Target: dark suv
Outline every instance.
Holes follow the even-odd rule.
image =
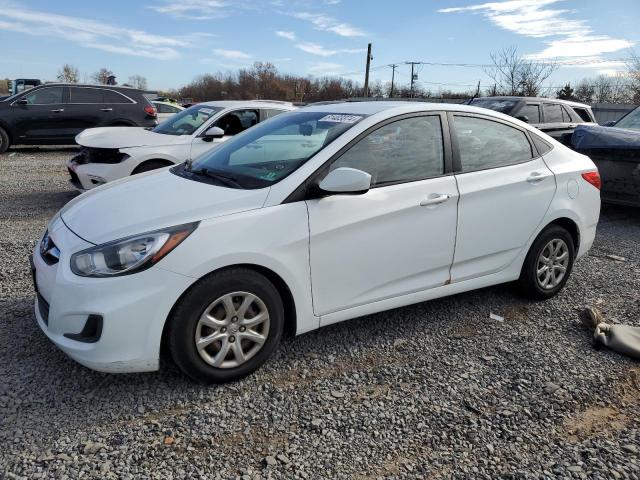
[[[124,87],[96,85],[62,84],[43,84],[0,101],[0,153],[4,152],[10,145],[23,144],[29,145],[40,144],[73,144],[75,135],[87,128],[109,126],[133,126],[152,127],[158,124],[156,110],[145,96],[143,91]]]
[[[588,105],[575,102],[548,98],[502,96],[500,97],[482,97],[473,99],[470,104],[474,106],[486,108],[504,113],[534,126],[562,143],[569,145],[572,133],[578,124],[596,123],[591,107]]]

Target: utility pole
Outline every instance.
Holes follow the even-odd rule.
[[[422,62],[406,62],[406,64],[410,64],[411,66],[411,74],[410,93],[410,97],[413,98],[414,81],[417,79],[417,75],[414,74],[414,66],[419,64]]]
[[[397,68],[397,64],[393,64],[391,65],[390,65],[392,69],[392,75],[390,92],[389,97],[392,98],[393,98],[394,89],[394,85],[395,69]]]
[[[367,53],[366,70],[365,76],[364,91],[364,97],[368,97],[369,95],[369,80],[370,62],[372,59],[371,52],[372,48],[372,44],[368,43]]]

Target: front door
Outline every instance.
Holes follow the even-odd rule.
[[[26,100],[27,104],[13,103],[11,108],[15,110],[14,115],[16,119],[15,129],[19,140],[15,143],[21,143],[21,141],[34,142],[56,141],[64,137],[64,131],[66,123],[66,103],[64,99],[64,87],[57,86],[51,87],[38,88],[30,91],[20,98]]]
[[[350,167],[365,171],[372,175],[372,188],[363,195],[334,195],[307,201],[310,233],[310,260],[314,309],[315,315],[324,315],[345,309],[444,285],[449,281],[455,243],[458,194],[454,177],[446,174],[445,153],[441,115],[414,116],[392,121],[366,135],[333,162],[329,168]]]
[[[522,250],[545,216],[556,189],[555,178],[542,159],[535,154],[526,134],[521,130],[504,123],[473,115],[455,114],[453,118],[452,136],[456,139],[459,155],[455,160],[457,171],[456,177],[460,194],[458,213],[458,228],[455,257],[451,272],[452,283],[491,274],[506,268]]]

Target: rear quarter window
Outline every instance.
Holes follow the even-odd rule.
[[[104,90],[104,103],[127,104],[134,103],[134,102],[122,94],[113,90]]]
[[[573,109],[576,114],[585,122],[591,122],[593,121],[588,112],[587,109],[583,108],[574,107]]]
[[[531,132],[529,132],[530,135],[539,155],[544,155],[550,151],[553,147],[537,135]]]

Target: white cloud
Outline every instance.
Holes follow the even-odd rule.
[[[344,69],[342,65],[336,63],[328,62],[319,62],[314,64],[308,68],[308,73],[312,75],[332,76],[339,75]]]
[[[308,42],[296,44],[297,48],[307,53],[320,56],[327,57],[342,53],[360,53],[366,51],[363,49],[330,49],[326,48],[321,45]]]
[[[136,56],[159,59],[174,59],[181,56],[181,51],[194,45],[192,39],[208,34],[193,34],[189,36],[179,36],[157,35],[145,31],[117,26],[84,18],[68,16],[13,7],[10,3],[0,1],[0,30],[7,30],[32,35],[61,38],[74,42],[81,46],[126,55]]]
[[[323,14],[304,12],[294,12],[289,14],[296,18],[307,21],[313,24],[318,30],[329,31],[344,37],[355,37],[366,36],[365,32],[358,28],[354,27],[347,23],[342,22],[332,17]]]
[[[276,35],[289,40],[293,40],[292,41],[296,39],[296,36],[294,32],[288,31],[275,31],[275,33]]]
[[[219,56],[229,59],[238,59],[236,60],[250,59],[251,55],[241,51],[237,50],[217,49],[214,49],[214,53]]]
[[[570,18],[572,11],[565,9],[555,9],[550,6],[566,0],[506,0],[466,6],[440,9],[440,13],[451,13],[470,12],[482,14],[499,27],[517,34],[537,38],[543,38],[547,48],[527,56],[532,59],[543,60],[555,58],[588,57],[618,51],[632,46],[633,42],[623,39],[614,38],[604,35],[596,35],[586,20]]]
[[[159,13],[167,14],[173,17],[194,20],[206,20],[224,17],[229,14],[228,7],[229,4],[225,1],[219,0],[181,0],[177,2],[173,0],[165,0],[163,4],[153,6],[149,7]]]

